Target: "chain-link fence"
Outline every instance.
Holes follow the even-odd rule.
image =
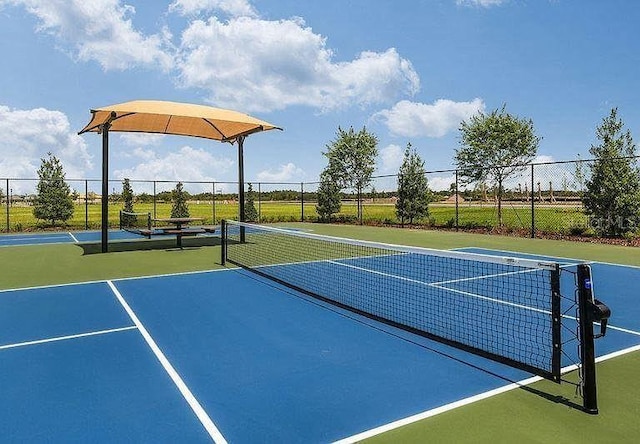
[[[458,169],[425,172],[430,191],[429,215],[413,221],[419,225],[459,230],[485,230],[508,231],[534,237],[541,233],[568,234],[582,234],[590,232],[592,223],[583,208],[583,194],[595,160],[579,160],[522,165],[503,181],[501,191],[488,173],[487,180],[467,183],[463,174]],[[245,187],[245,212],[252,220],[264,223],[319,220],[316,208],[319,182],[290,183],[246,182]],[[351,188],[341,191],[341,210],[330,219],[339,222],[386,225],[400,225],[396,210],[398,191],[398,175],[373,176],[368,186],[359,193]],[[237,182],[208,182],[182,181],[184,191],[188,193],[188,205],[192,216],[203,218],[205,223],[217,224],[221,219],[237,219],[239,215]],[[4,217],[0,217],[0,231],[27,231],[47,227],[46,222],[37,220],[33,215],[33,205],[36,195],[37,179],[2,179],[0,181],[0,200],[4,209]],[[71,188],[75,206],[74,216],[64,225],[68,229],[98,229],[101,222],[101,181],[93,179],[71,179],[65,181]],[[156,181],[130,180],[134,195],[134,211],[139,212],[150,212],[154,218],[169,216],[171,211],[171,191],[176,187],[177,181]],[[115,228],[118,224],[118,212],[122,207],[122,181],[109,181],[109,223]]]
[[[487,174],[487,180],[468,183],[460,170],[446,170],[427,172],[426,176],[431,194],[428,216],[418,219],[417,224],[460,230],[496,230],[516,232],[533,236],[539,233],[580,234],[588,230],[588,219],[584,212],[582,201],[585,183],[593,160],[542,163],[523,165],[503,181],[501,191],[495,181],[491,180],[491,174]],[[373,177],[371,188],[375,198],[365,200],[364,223],[370,218],[385,224],[399,224],[395,209],[397,198],[397,176]]]

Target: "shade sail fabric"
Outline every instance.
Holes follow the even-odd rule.
[[[137,100],[91,110],[92,116],[91,121],[78,133],[93,132],[101,132],[103,123],[110,121],[109,131],[124,132],[139,132],[197,137],[232,142],[241,136],[245,136],[257,132],[281,128],[243,113],[201,105],[165,101],[143,100]]]

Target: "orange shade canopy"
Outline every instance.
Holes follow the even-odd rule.
[[[262,131],[274,129],[281,129],[269,123],[239,112],[202,105],[166,101],[146,100],[137,100],[91,110],[92,116],[91,121],[78,133],[93,132],[101,132],[103,124],[110,123],[109,131],[124,132],[139,132],[197,137],[211,139],[226,142],[233,142],[239,137]]]

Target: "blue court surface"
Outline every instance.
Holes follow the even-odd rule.
[[[15,290],[0,291],[0,408],[0,436],[7,441],[94,442],[211,442],[251,443],[260,442],[330,442],[353,437],[415,415],[427,416],[430,412],[529,378],[530,374],[343,311],[237,268],[216,271]],[[613,312],[607,335],[596,343],[598,357],[640,345],[640,306],[627,283],[640,280],[640,268],[596,263],[592,265],[597,296],[609,305]]]
[[[81,231],[77,232],[55,232],[43,233],[21,234],[0,234],[0,247],[7,246],[36,245],[47,244],[73,243],[88,242],[99,242],[101,239],[101,231]],[[109,240],[131,240],[144,239],[144,237],[126,231],[118,230],[109,230]]]

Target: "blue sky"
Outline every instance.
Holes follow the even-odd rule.
[[[49,150],[62,160],[68,178],[100,178],[101,137],[75,134],[89,121],[89,109],[136,99],[158,99],[207,104],[246,112],[285,129],[250,136],[245,145],[245,175],[250,181],[295,182],[316,180],[327,162],[321,152],[334,139],[337,127],[367,128],[379,137],[377,174],[396,173],[408,142],[417,149],[429,171],[452,168],[460,122],[479,112],[506,106],[508,112],[531,119],[541,140],[539,161],[587,158],[597,124],[615,106],[633,135],[640,138],[640,31],[640,3],[632,0],[333,0],[322,1],[276,0],[0,0],[0,177],[35,177],[41,159]],[[110,178],[173,180],[236,181],[237,167],[234,147],[216,142],[170,136],[152,137],[112,134]],[[448,188],[451,176],[432,177],[432,186]]]

